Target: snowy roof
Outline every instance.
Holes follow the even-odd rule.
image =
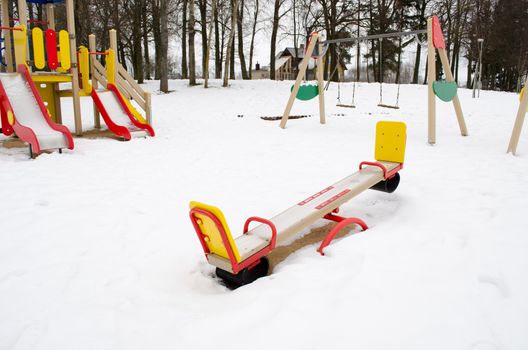
[[[277,54],[276,58],[285,57],[296,57],[302,59],[304,56],[304,47],[301,47],[297,48],[297,55],[295,55],[295,48],[291,47],[289,47],[285,49]]]
[[[284,56],[286,57],[281,57],[275,60],[275,70],[279,69],[281,67],[289,60],[290,60],[290,56]]]

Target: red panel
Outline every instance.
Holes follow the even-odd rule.
[[[432,19],[432,28],[433,44],[435,48],[445,48],[446,47],[444,38],[441,26],[439,20],[437,16],[433,16]]]
[[[52,29],[48,29],[45,34],[46,47],[47,55],[48,67],[52,70],[53,70],[57,69],[58,65],[57,42],[56,36],[56,32]]]

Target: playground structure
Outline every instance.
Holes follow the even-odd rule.
[[[517,148],[525,118],[526,113],[528,113],[528,94],[526,86],[521,90],[520,97],[520,103],[516,117],[516,118],[508,146],[507,153],[511,152],[514,155],[516,155]]]
[[[309,59],[313,56],[316,60],[318,65],[317,72],[317,84],[319,88],[319,115],[321,124],[326,124],[323,78],[322,56],[318,55],[318,52],[324,54],[328,45],[343,43],[349,43],[388,38],[423,34],[427,33],[428,51],[427,77],[428,81],[428,141],[431,145],[436,143],[436,97],[446,102],[452,101],[462,136],[467,136],[468,133],[459,99],[457,95],[457,86],[452,73],[445,48],[445,43],[438,17],[434,16],[428,19],[427,29],[370,35],[360,37],[328,40],[323,40],[317,32],[312,34],[303,59],[300,64],[298,74],[287,103],[280,124],[281,128],[285,129],[293,105],[297,96],[302,89],[301,83],[306,73]],[[437,50],[440,58],[445,76],[445,80],[436,81],[436,54]],[[398,106],[384,104],[381,97],[379,107],[398,108]],[[354,107],[353,104],[344,107]]]
[[[323,256],[325,248],[344,227],[353,224],[359,225],[364,231],[369,228],[362,219],[351,217],[347,218],[337,215],[340,206],[368,189],[372,189],[390,193],[395,192],[400,180],[399,172],[403,167],[406,139],[406,124],[399,122],[379,122],[376,127],[375,162],[361,162],[358,171],[300,202],[269,220],[258,217],[251,217],[247,219],[244,226],[243,235],[233,239],[223,213],[216,207],[197,202],[190,202],[190,217],[203,249],[208,262],[216,267],[216,272],[219,277],[236,286],[247,284],[268,274],[269,263],[266,257],[276,246],[294,238],[296,234],[322,218],[339,223],[327,234],[317,250]],[[249,225],[256,221],[261,224],[250,230]]]
[[[110,48],[103,53],[106,57],[106,69],[94,58],[88,60],[89,67],[78,62],[80,54],[77,50],[74,16],[74,0],[18,0],[19,18],[11,18],[9,14],[10,0],[2,0],[2,29],[5,48],[5,73],[1,73],[3,82],[11,75],[22,74],[24,65],[36,87],[37,93],[33,95],[34,100],[26,100],[34,105],[40,105],[40,100],[45,107],[41,118],[48,119],[55,125],[62,124],[61,98],[72,98],[75,133],[78,137],[83,135],[80,101],[81,96],[91,96],[94,100],[94,125],[96,129],[100,128],[100,113],[111,131],[127,141],[133,136],[155,136],[151,126],[151,101],[150,94],[141,88],[118,62],[115,53],[117,49],[116,30],[110,30]],[[6,107],[2,109],[2,132],[8,136],[14,131],[22,140],[28,142],[35,153],[38,148],[13,127],[14,120],[23,119],[31,124],[25,126],[32,130],[32,123],[39,118],[18,115],[29,111],[22,110],[17,111],[15,106],[15,110],[11,110],[12,115],[8,119]],[[27,20],[27,3],[45,4],[46,21]],[[56,31],[54,13],[56,3],[65,3],[67,30]],[[94,43],[89,53],[95,53],[95,37],[90,37],[90,43]],[[5,91],[0,98],[9,101],[10,91]],[[95,92],[100,86],[109,89],[104,94]],[[28,26],[30,22],[34,25],[41,25],[45,28],[34,26],[28,34]],[[131,101],[143,110],[144,116],[136,110]],[[62,84],[68,84],[70,88],[62,89]],[[92,80],[90,85],[90,72],[92,72]],[[93,88],[94,92],[86,93]]]

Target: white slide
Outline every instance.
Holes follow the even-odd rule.
[[[128,140],[138,137],[154,136],[155,135],[154,131],[150,125],[139,122],[133,115],[116,86],[112,84],[107,84],[108,90],[99,92],[93,89],[91,94],[96,106],[108,127],[114,134]]]
[[[107,91],[103,92],[98,92],[100,98],[102,103],[105,107],[113,122],[118,125],[126,127],[130,132],[133,137],[144,137],[149,136],[149,133],[145,130],[137,128],[132,122],[127,113],[122,107],[116,97],[112,91]]]
[[[73,141],[69,130],[65,127],[52,122],[41,98],[31,78],[27,79],[29,75],[27,68],[23,68],[27,70],[19,73],[4,73],[0,74],[0,94],[2,98],[2,108],[5,113],[10,112],[15,119],[10,123],[12,128],[19,138],[30,144],[33,152],[38,154],[43,150],[61,149],[66,148],[73,149]]]

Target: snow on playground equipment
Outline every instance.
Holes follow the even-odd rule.
[[[268,273],[269,263],[266,257],[276,246],[289,240],[301,231],[321,218],[339,223],[327,234],[318,249],[319,254],[324,255],[324,248],[329,245],[337,233],[349,224],[357,224],[365,231],[368,227],[365,222],[359,218],[336,216],[340,206],[369,188],[389,193],[395,192],[400,180],[399,172],[403,167],[406,139],[406,125],[400,122],[378,122],[376,130],[375,162],[361,162],[358,171],[302,201],[269,220],[258,217],[249,217],[244,226],[243,235],[233,239],[225,218],[221,211],[216,207],[194,201],[190,203],[190,218],[200,241],[208,262],[216,267],[216,272],[219,277],[236,285],[248,284]],[[249,225],[256,221],[261,224],[250,230]]]
[[[8,137],[14,133],[23,141],[28,143],[30,156],[37,154],[44,150],[58,149],[61,153],[63,148],[74,149],[72,136],[67,128],[52,121],[49,110],[52,106],[46,104],[42,99],[37,87],[32,78],[26,63],[27,51],[26,26],[19,25],[14,27],[0,27],[4,32],[6,40],[6,45],[10,46],[10,36],[12,31],[17,67],[17,72],[13,72],[10,50],[6,50],[7,61],[6,66],[8,73],[0,73],[0,88],[1,132]],[[65,51],[68,46],[68,42],[62,42]],[[8,14],[3,12],[4,17]]]
[[[312,55],[317,44],[322,55],[326,51],[324,47],[334,44],[357,42],[394,37],[399,37],[427,33],[428,51],[427,78],[428,76],[428,141],[431,145],[436,143],[436,108],[435,91],[437,96],[445,101],[451,101],[454,107],[460,129],[461,135],[465,136],[469,135],[467,129],[459,100],[456,94],[456,83],[451,72],[449,62],[445,48],[445,43],[439,21],[437,17],[434,16],[428,19],[427,30],[419,30],[369,35],[361,37],[339,39],[335,39],[323,41],[317,33],[312,34],[305,56],[301,62],[295,84],[285,108],[280,124],[280,128],[285,128],[292,108],[302,80],[306,72],[308,61]],[[322,84],[322,72],[321,55],[316,55],[318,64],[319,101],[320,123],[325,125],[326,119],[325,115],[324,96],[324,90],[321,88]],[[444,72],[446,77],[446,81],[435,81],[436,77],[436,49],[438,51]],[[384,107],[398,107],[382,104],[382,90],[380,90],[380,104]]]
[[[18,68],[18,73],[4,73],[0,74],[0,104],[2,132],[8,136],[14,132],[22,140],[28,143],[31,158],[34,154],[38,154],[44,150],[49,150],[58,149],[61,153],[63,148],[74,149],[74,144],[71,134],[67,128],[52,121],[44,103],[41,98],[25,64],[21,64]]]
[[[80,69],[82,78],[81,83],[84,94],[91,96],[94,102],[95,107],[101,114],[108,128],[116,135],[126,140],[130,140],[133,137],[137,137],[154,136],[155,134],[151,126],[140,116],[134,115],[132,105],[127,102],[115,84],[116,77],[115,70],[115,50],[109,49],[104,52],[88,51],[87,47],[81,46],[79,51],[80,63]],[[100,55],[105,56],[106,66],[106,70],[100,67],[97,73],[92,74],[92,82],[99,83],[108,89],[99,93],[93,86],[89,79],[90,73],[90,61],[92,61],[92,67],[95,67],[96,60],[90,60],[89,56],[95,56]]]
[[[75,133],[80,136],[83,134],[81,117],[80,96],[87,96],[80,88],[79,80],[90,79],[79,75],[79,68],[75,35],[74,8],[74,0],[17,0],[19,12],[19,18],[9,18],[9,10],[11,0],[1,0],[2,10],[2,27],[5,49],[5,68],[8,73],[13,73],[21,64],[26,65],[32,71],[31,76],[46,107],[52,120],[56,123],[62,123],[62,115],[60,97],[68,97],[73,98],[73,111],[75,126]],[[103,108],[110,114],[115,111],[116,115],[112,117],[124,120],[128,120],[131,114],[140,124],[151,123],[151,102],[150,93],[144,91],[118,62],[114,54],[113,69],[115,78],[109,89],[116,98],[102,98]],[[27,20],[27,2],[45,4],[47,21]],[[65,3],[66,10],[67,30],[61,30],[57,32],[55,28],[54,5],[58,3]],[[113,29],[110,33],[110,49],[116,52],[117,46],[116,33]],[[102,77],[96,80],[106,87],[106,71],[98,64],[97,69]],[[27,23],[39,24],[44,28],[34,27],[29,33],[31,41],[29,46]],[[94,123],[96,128],[100,128],[99,114],[97,110],[94,115]],[[131,104],[131,99],[144,111],[144,116]],[[62,83],[68,83],[70,89],[59,89]],[[94,60],[89,60],[92,65]],[[136,125],[131,120],[130,124]]]
[[[526,91],[526,85],[521,91],[520,98],[520,103],[516,117],[509,144],[507,151],[507,153],[511,152],[515,156],[521,132],[523,126],[526,113],[528,113],[528,94]]]

